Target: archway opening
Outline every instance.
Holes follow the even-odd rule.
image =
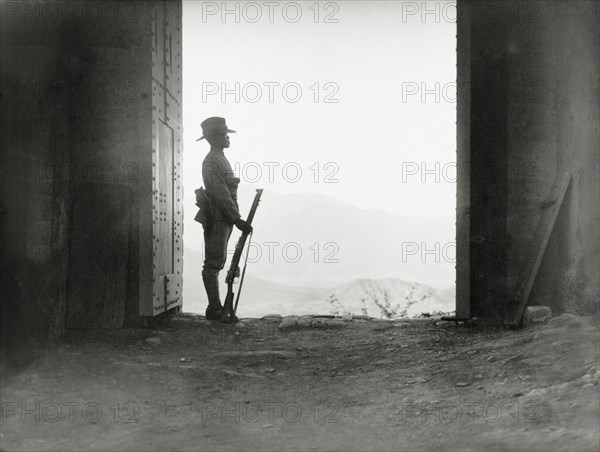
[[[194,189],[202,185],[201,166],[209,145],[196,139],[202,135],[200,123],[209,116],[222,116],[237,133],[231,135],[231,147],[225,153],[240,180],[239,201],[241,216],[246,217],[256,188],[266,189],[255,219],[253,240],[248,249],[248,267],[239,312],[242,317],[255,317],[273,313],[285,315],[318,313],[366,315],[387,318],[453,312],[455,308],[455,221],[457,168],[456,161],[456,2],[337,2],[317,3],[203,2],[189,1],[183,3],[184,185],[185,200],[184,311],[203,313],[207,302],[200,274],[203,257],[203,228],[195,222]],[[227,248],[232,255],[238,235],[235,230]],[[224,279],[229,260],[219,279]]]

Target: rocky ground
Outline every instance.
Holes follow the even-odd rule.
[[[193,315],[179,314],[150,329],[123,330],[97,335],[72,333],[65,343],[37,350],[24,368],[17,370],[3,363],[0,449],[7,450],[432,450],[512,451],[521,450],[599,451],[599,374],[598,321],[567,314],[554,318],[546,326],[510,331],[479,324],[458,324],[432,319],[388,321],[367,318],[287,317],[273,316],[261,319],[246,319],[237,325],[221,325]]]

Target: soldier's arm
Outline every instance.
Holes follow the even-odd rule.
[[[223,215],[230,223],[234,223],[241,218],[240,212],[232,198],[224,174],[223,168],[215,162],[203,162],[203,176],[206,189],[211,196],[215,205]]]

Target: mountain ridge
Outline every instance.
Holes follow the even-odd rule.
[[[261,317],[268,314],[297,315],[324,313],[341,315],[347,313],[383,318],[394,318],[413,317],[425,312],[433,313],[454,311],[454,290],[450,287],[440,290],[415,282],[398,280],[393,278],[373,279],[363,278],[333,287],[325,288],[298,286],[288,286],[252,275],[247,272],[240,301],[239,314],[244,317]],[[199,272],[184,273],[184,311],[202,313],[208,304],[201,277]],[[201,267],[200,253],[192,250],[190,258]],[[221,299],[223,299],[227,289],[224,278],[220,278]],[[239,289],[238,285],[233,285],[236,294]],[[368,299],[366,303],[361,303],[361,298]]]
[[[454,219],[449,217],[429,218],[402,217],[376,209],[364,209],[352,206],[329,196],[318,194],[281,194],[265,191],[255,218],[249,263],[253,275],[290,286],[332,287],[360,278],[397,278],[409,281],[418,281],[439,289],[454,285],[454,261],[446,259],[454,255]],[[192,200],[188,200],[193,212],[184,217],[185,230],[184,247],[186,255],[190,250],[203,251],[203,236],[201,226],[192,220],[196,210]],[[255,190],[248,188],[240,191],[240,205],[244,217],[244,207],[250,205]],[[232,254],[239,233],[236,229],[230,240],[228,249]],[[184,269],[188,260],[184,253]]]

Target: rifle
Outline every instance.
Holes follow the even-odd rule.
[[[233,289],[234,279],[239,276],[239,264],[241,257],[247,238],[250,234],[243,231],[236,245],[232,260],[226,277],[226,281],[228,289],[221,316],[221,322],[226,323],[234,323],[238,304],[245,274],[247,262],[247,254],[246,260],[240,281],[240,286],[234,308],[233,303],[234,294]],[[257,189],[255,197],[249,213],[246,222],[251,225],[263,191],[263,189]]]

